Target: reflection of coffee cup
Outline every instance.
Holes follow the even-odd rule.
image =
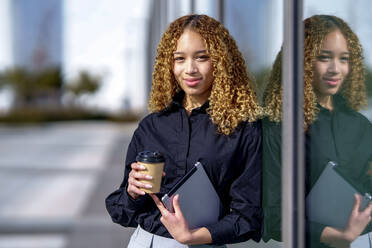
[[[164,166],[164,162],[165,160],[163,155],[159,152],[144,151],[139,153],[138,154],[136,158],[137,162],[137,163],[142,165],[146,168],[145,170],[141,170],[140,173],[146,174],[152,176],[152,180],[140,180],[141,182],[152,185],[151,189],[142,188],[140,189],[148,193],[157,193],[160,191],[160,187],[162,178],[162,174]]]

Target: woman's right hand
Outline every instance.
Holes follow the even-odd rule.
[[[147,175],[139,172],[147,169],[142,165],[135,162],[131,164],[131,170],[129,174],[127,191],[130,196],[134,199],[138,199],[141,195],[145,195],[145,192],[140,188],[145,188],[150,189],[153,187],[150,185],[140,181],[141,180],[150,180],[153,178],[149,175]]]

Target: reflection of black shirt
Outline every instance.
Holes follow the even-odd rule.
[[[306,175],[305,179],[306,183],[306,195],[307,195],[329,161],[333,161],[337,162],[340,174],[350,183],[361,192],[372,192],[371,182],[371,178],[368,174],[369,164],[372,160],[372,125],[364,116],[350,109],[347,105],[345,100],[340,96],[334,96],[334,102],[335,108],[332,112],[318,105],[320,109],[317,120],[311,125],[309,131],[306,135]],[[263,239],[266,241],[272,238],[276,240],[281,240],[281,224],[280,211],[281,194],[280,190],[281,186],[281,125],[264,119],[263,122],[263,192],[264,222],[264,235]],[[325,226],[318,223],[311,222],[307,222],[307,242],[310,247],[322,247],[319,243],[321,234]]]
[[[243,123],[229,136],[217,134],[215,125],[211,122],[210,117],[206,112],[208,102],[199,108],[193,110],[189,117],[181,104],[183,95],[182,93],[176,96],[170,107],[159,113],[154,113],[149,115],[141,121],[133,136],[132,140],[128,148],[124,179],[119,189],[108,196],[106,200],[106,207],[114,222],[127,226],[135,227],[139,224],[144,229],[154,234],[171,237],[159,219],[160,213],[152,200],[147,194],[134,201],[126,192],[127,182],[131,163],[135,162],[136,154],[141,151],[146,150],[161,151],[166,157],[164,168],[166,175],[162,182],[159,197],[170,190],[175,183],[190,170],[198,160],[202,163],[224,206],[224,215],[217,223],[207,226],[212,236],[213,243],[220,244],[239,242],[251,238],[257,241],[261,236],[262,211],[261,206],[261,182],[262,172],[261,159],[262,154],[261,141],[261,122]]]

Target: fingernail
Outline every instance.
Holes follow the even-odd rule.
[[[141,194],[143,195],[147,194],[143,191],[141,191]]]
[[[140,169],[145,170],[147,168],[145,166],[141,165],[140,164]]]
[[[148,184],[146,184],[145,187],[149,189],[152,188],[152,185]]]
[[[148,175],[146,175],[146,179],[152,179],[152,176]]]

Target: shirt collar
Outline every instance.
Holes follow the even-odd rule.
[[[162,112],[170,112],[178,110],[182,108],[184,108],[183,107],[182,103],[185,95],[184,91],[180,90],[182,91],[176,93],[170,105],[163,110]],[[199,107],[194,109],[193,111],[196,111],[202,113],[206,113],[206,111],[209,106],[209,100],[207,100],[203,105]]]
[[[332,111],[335,112],[349,110],[350,110],[350,108],[347,103],[345,98],[341,95],[339,94],[335,94],[337,95],[332,96],[334,110]],[[323,107],[318,103],[317,104],[317,105],[320,110],[320,111],[325,112],[323,111],[329,112],[329,110]]]

